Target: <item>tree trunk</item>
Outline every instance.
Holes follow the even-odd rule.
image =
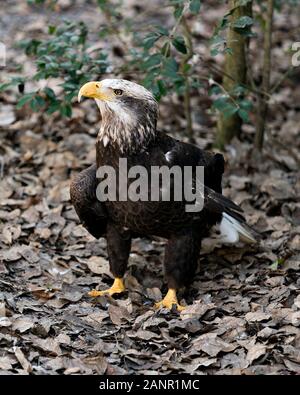
[[[246,83],[247,68],[246,63],[246,51],[249,40],[235,30],[232,26],[240,17],[245,16],[251,17],[252,13],[252,2],[250,2],[245,6],[239,6],[239,0],[230,0],[229,3],[230,10],[234,10],[230,17],[230,24],[227,35],[227,46],[232,49],[232,54],[227,52],[225,60],[223,83],[222,84],[225,90],[229,92],[233,90],[235,86]],[[219,148],[223,149],[225,144],[229,143],[234,136],[239,136],[241,131],[242,121],[238,114],[227,117],[225,117],[223,113],[220,113],[217,125],[217,136],[216,143]]]
[[[274,0],[268,0],[267,5],[267,12],[265,29],[264,40],[264,55],[262,83],[262,92],[268,93],[270,89],[271,60],[272,33],[273,18],[274,6]],[[260,151],[262,150],[264,138],[265,126],[268,110],[268,98],[264,95],[261,94],[259,97],[257,111],[257,123],[255,139],[255,147]]]

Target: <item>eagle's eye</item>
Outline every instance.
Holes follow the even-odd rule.
[[[114,89],[114,94],[120,96],[123,94],[123,90],[119,89]]]

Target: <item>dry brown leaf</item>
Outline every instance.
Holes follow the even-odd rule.
[[[196,301],[193,303],[194,304],[187,307],[181,312],[180,316],[183,320],[193,318],[201,318],[207,311],[211,310],[216,307],[213,303],[209,303],[207,304],[201,301]]]
[[[92,325],[101,324],[103,320],[109,317],[109,315],[107,311],[104,311],[100,310],[100,311],[87,315],[89,316],[84,317],[84,320]]]
[[[13,105],[5,105],[1,104],[0,119],[0,126],[5,127],[3,126],[7,126],[15,122],[16,118]]]
[[[43,339],[36,338],[35,340],[34,338],[33,344],[37,347],[41,349],[45,352],[51,354],[49,355],[58,356],[62,354],[59,343],[56,339],[51,338]]]
[[[12,324],[11,320],[9,318],[5,317],[0,317],[0,327],[10,327]]]
[[[32,372],[32,367],[28,360],[26,358],[20,347],[16,347],[15,350],[15,355],[25,372],[29,373]]]
[[[251,363],[266,353],[266,346],[262,344],[258,344],[253,345],[248,351],[246,358],[250,365]]]
[[[245,315],[245,319],[249,322],[259,322],[268,320],[271,318],[271,314],[266,313],[259,311],[255,312],[250,312]]]
[[[7,356],[3,356],[5,357],[0,357],[0,370],[11,370],[12,368],[12,364],[11,359]]]
[[[52,299],[55,295],[55,291],[42,287],[37,286],[33,284],[29,284],[28,287],[29,292],[31,293],[38,298],[44,299],[49,300],[47,299]]]
[[[138,331],[132,334],[132,337],[136,337],[142,340],[148,341],[154,338],[157,338],[161,337],[157,334],[148,330],[139,329]]]
[[[216,333],[207,333],[202,335],[195,339],[192,343],[193,351],[202,351],[209,355],[209,356],[214,357],[218,355],[221,351],[225,352],[229,352],[234,350],[236,347],[235,345],[227,343],[224,341],[219,337],[218,337]]]
[[[0,317],[5,317],[6,315],[6,311],[5,302],[0,302]]]
[[[31,319],[24,317],[23,318],[22,316],[17,318],[13,321],[12,328],[13,330],[22,333],[26,332],[34,326],[34,321]]]
[[[130,314],[126,308],[112,305],[110,305],[108,309],[109,315],[112,322],[116,325],[120,325],[126,321],[130,320]]]
[[[87,265],[88,267],[93,273],[101,275],[103,274],[107,275],[112,278],[113,278],[109,268],[109,264],[108,260],[102,257],[99,257],[93,256],[87,261]]]

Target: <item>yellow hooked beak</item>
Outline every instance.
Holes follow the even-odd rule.
[[[96,81],[92,81],[83,85],[80,90],[78,94],[78,101],[80,102],[82,96],[90,98],[93,98],[105,101],[110,99],[109,95],[105,94],[101,88],[101,83]]]

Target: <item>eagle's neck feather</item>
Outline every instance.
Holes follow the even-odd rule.
[[[156,129],[157,115],[156,109],[149,108],[144,114],[139,114],[129,111],[118,111],[120,108],[114,108],[110,103],[110,106],[100,101],[98,104],[102,117],[101,125],[97,139],[102,141],[104,146],[112,145],[117,146],[121,153],[125,154],[136,153],[146,149],[150,143],[154,141],[157,133]]]

